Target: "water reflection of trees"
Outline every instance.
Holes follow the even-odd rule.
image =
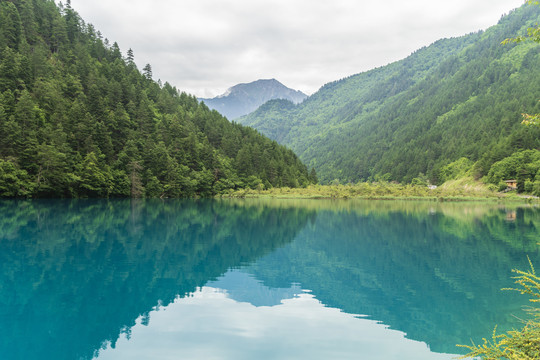
[[[184,296],[233,267],[252,263],[249,269],[269,286],[286,288],[292,283],[300,283],[326,305],[354,314],[365,314],[407,334],[410,338],[427,342],[435,351],[456,352],[454,345],[490,332],[494,324],[509,325],[511,319],[508,310],[512,294],[501,294],[499,288],[511,284],[509,269],[527,266],[525,253],[538,260],[540,209],[478,204],[441,204],[437,202],[260,200],[216,201],[144,201],[138,200],[0,201],[0,352],[10,359],[41,359],[44,353],[55,359],[89,358],[104,341],[115,342],[121,332],[129,332],[139,314],[145,316],[159,303],[166,305],[179,296]],[[520,314],[517,306],[512,313]]]
[[[528,268],[527,254],[538,266],[540,217],[540,209],[470,204],[455,204],[371,202],[360,206],[339,205],[340,210],[320,209],[315,224],[307,226],[294,243],[257,262],[249,269],[268,286],[285,287],[292,282],[300,282],[303,287],[310,289],[321,302],[349,313],[367,315],[407,334],[409,338],[427,342],[433,351],[454,353],[459,351],[454,344],[469,342],[491,332],[497,323],[502,328],[520,325],[512,315],[523,315],[520,308],[523,298],[510,292],[502,293],[500,289],[512,285],[510,269],[517,267]],[[509,221],[508,212],[516,213]]]
[[[146,314],[159,303],[166,305],[179,296],[183,296],[224,273],[227,269],[251,262],[263,255],[291,241],[316,213],[312,210],[290,206],[276,206],[220,201],[176,201],[99,200],[45,201],[0,201],[0,330],[0,353],[7,354],[7,359],[42,359],[45,353],[51,359],[68,359],[89,358],[106,341],[115,342],[121,332],[128,332],[138,316]]]

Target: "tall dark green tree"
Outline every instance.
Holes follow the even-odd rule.
[[[0,31],[0,51],[4,49],[6,46],[14,50],[18,50],[23,33],[23,28],[18,10],[13,2],[7,1],[2,1],[0,4],[0,21],[2,24]]]

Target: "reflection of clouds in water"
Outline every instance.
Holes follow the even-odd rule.
[[[404,333],[389,329],[384,325],[324,306],[310,293],[302,293],[293,298],[284,300],[280,305],[256,307],[248,303],[239,303],[229,298],[226,291],[209,287],[204,287],[188,297],[179,299],[167,307],[151,312],[149,326],[142,326],[140,317],[132,329],[130,341],[124,335],[118,341],[115,349],[108,348],[101,351],[99,359],[296,359],[304,358],[317,359],[452,359],[454,355],[431,353],[425,343],[409,340],[404,337]]]

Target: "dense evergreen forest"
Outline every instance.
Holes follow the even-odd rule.
[[[232,123],[191,96],[179,91],[168,83],[152,80],[152,67],[147,64],[141,72],[137,69],[131,48],[124,57],[117,43],[110,43],[90,24],[86,24],[68,2],[65,6],[50,0],[13,0],[0,2],[0,197],[26,196],[31,197],[177,197],[210,196],[241,188],[268,188],[278,186],[304,186],[316,181],[293,152],[247,127]]]
[[[338,180],[342,183],[381,180],[404,182],[427,178],[433,183],[443,183],[455,172],[465,173],[502,187],[501,180],[518,178],[520,190],[536,188],[540,195],[540,127],[522,125],[522,113],[536,114],[540,112],[540,44],[532,42],[501,44],[505,39],[527,33],[528,28],[540,22],[540,6],[526,5],[501,18],[498,24],[484,31],[457,38],[439,40],[428,47],[420,49],[404,60],[325,85],[301,104],[297,105],[281,100],[273,100],[237,122],[252,126],[268,136],[292,148],[307,165],[315,168],[322,183]],[[500,160],[513,166],[507,167],[500,164],[492,169]],[[461,167],[465,164],[469,166],[464,172]]]

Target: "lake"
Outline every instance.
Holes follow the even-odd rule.
[[[528,269],[528,258],[540,269],[540,208],[505,204],[418,202],[406,201],[254,200],[4,200],[0,201],[0,353],[3,359],[348,359],[451,359],[464,352],[455,344],[481,343],[482,337],[490,337],[496,324],[501,331],[521,326],[517,318],[525,316],[521,308],[528,303],[524,295],[500,289],[513,286],[511,268]]]

